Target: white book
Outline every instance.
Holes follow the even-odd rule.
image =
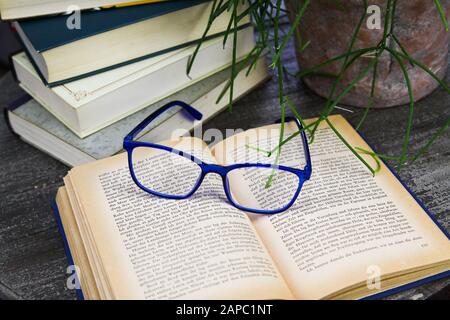
[[[116,8],[87,12],[80,15],[79,25],[74,28],[70,25],[71,17],[61,16],[53,16],[36,19],[16,21],[12,22],[12,26],[16,31],[25,49],[45,82],[52,86],[68,82],[130,63],[178,49],[197,43],[203,36],[208,25],[207,38],[219,37],[226,32],[232,13],[229,9],[215,18],[213,22],[209,24],[213,2],[209,0],[186,0],[165,2],[122,8]],[[241,29],[250,24],[250,16],[244,14],[239,21],[237,27]],[[243,3],[236,14],[242,14],[246,7]]]
[[[187,64],[195,49],[193,46],[142,61],[52,88],[45,86],[25,53],[19,53],[13,57],[13,65],[21,87],[78,136],[83,138],[170,95],[230,66],[232,59],[232,37],[224,47],[221,39],[216,39],[205,42],[199,52],[189,77],[186,73]],[[253,28],[246,28],[238,32],[238,46],[237,59],[243,59],[255,45],[253,33]]]
[[[217,99],[226,86],[230,75],[227,69],[161,101],[115,123],[84,139],[77,137],[46,110],[39,105],[35,100],[31,100],[18,107],[8,111],[8,117],[12,130],[28,143],[47,153],[62,162],[72,167],[108,157],[122,151],[122,140],[125,136],[130,131],[147,116],[170,100],[182,100],[192,105],[204,115],[202,121],[206,121],[225,108],[229,101],[227,95],[216,104]],[[141,141],[159,141],[172,136],[173,131],[192,130],[197,123],[183,112],[173,109],[158,118],[154,126],[146,128],[143,135],[137,138]],[[234,100],[238,99],[267,80],[269,76],[267,71],[267,67],[263,58],[258,61],[255,67],[246,78],[245,70],[241,72],[235,80],[234,91]]]

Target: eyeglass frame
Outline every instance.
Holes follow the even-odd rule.
[[[200,121],[204,115],[183,101],[172,101],[163,106],[151,114],[135,127],[130,133],[125,136],[123,143],[123,148],[127,151],[128,157],[128,164],[131,176],[136,185],[144,191],[153,195],[168,199],[179,200],[186,199],[192,196],[198,189],[202,183],[206,175],[210,173],[215,173],[221,176],[223,185],[224,191],[229,202],[238,209],[244,211],[259,214],[275,214],[283,212],[287,210],[294,204],[298,197],[305,181],[310,179],[312,172],[312,166],[309,148],[307,138],[302,125],[297,118],[291,117],[286,117],[284,121],[294,121],[298,127],[302,138],[305,158],[306,162],[304,169],[293,168],[286,166],[262,163],[242,163],[224,166],[206,163],[194,156],[180,150],[166,146],[149,142],[142,142],[134,140],[138,134],[144,130],[147,126],[164,112],[173,107],[180,107],[195,119]],[[280,209],[272,210],[267,210],[244,207],[234,201],[227,178],[227,174],[233,170],[241,168],[250,168],[248,167],[269,168],[285,171],[295,174],[299,180],[297,190],[289,203]],[[147,147],[175,153],[196,163],[201,169],[201,173],[195,185],[191,191],[185,195],[172,195],[160,193],[150,189],[141,184],[136,177],[132,161],[132,156],[133,150],[138,147]],[[279,119],[276,123],[280,123]]]

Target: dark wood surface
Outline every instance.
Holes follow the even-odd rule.
[[[23,299],[76,299],[75,292],[66,288],[66,269],[68,265],[63,246],[50,205],[67,171],[68,167],[23,142],[9,131],[4,121],[0,122],[0,298]],[[405,167],[399,174],[405,182],[425,204],[446,229],[450,230],[450,132],[447,131],[432,147],[429,152],[415,162]],[[232,113],[225,111],[206,124],[204,129],[211,128],[240,128],[245,129],[270,123],[279,118],[280,112],[277,100],[277,82],[275,78],[236,103]],[[383,110],[374,110],[362,130],[368,141],[380,152],[389,154],[394,153],[401,147],[408,110],[406,106]],[[417,104],[411,151],[417,151],[446,119],[450,117],[450,95],[439,89]],[[312,93],[296,78],[286,78],[287,92],[304,117],[317,116],[325,100]],[[388,297],[392,299],[402,299],[449,298],[450,279],[443,279]],[[0,79],[0,108],[22,93],[13,80],[9,72]],[[360,109],[349,108],[354,113],[337,110],[355,125],[362,113]],[[297,67],[292,49],[286,53],[285,62],[289,69],[295,70]],[[450,82],[450,75],[445,81]]]

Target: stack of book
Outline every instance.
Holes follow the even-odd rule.
[[[28,95],[11,104],[6,113],[11,129],[26,141],[70,166],[74,166],[110,156],[122,151],[122,139],[135,125],[159,107],[171,100],[182,100],[193,105],[203,113],[205,121],[227,106],[228,99],[217,100],[230,79],[230,69],[233,59],[233,35],[223,44],[223,35],[227,31],[231,13],[226,12],[214,20],[205,38],[204,33],[208,22],[213,2],[205,0],[163,1],[156,0],[139,2],[106,0],[88,1],[64,1],[33,0],[25,3],[18,1],[1,1],[0,10],[3,19],[9,19],[25,50],[11,57],[11,61],[16,80]],[[153,139],[162,140],[170,137],[175,129],[192,130],[194,122],[178,110],[163,115],[153,127],[149,127],[140,139]],[[239,98],[266,80],[268,76],[264,61],[260,59],[248,75],[242,71],[234,82],[234,100]],[[236,59],[243,65],[254,46],[254,32],[249,19],[243,18],[238,25]],[[188,75],[187,66],[202,38],[202,44]],[[68,9],[73,10],[73,4],[84,11],[63,14]]]

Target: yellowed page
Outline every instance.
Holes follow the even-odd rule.
[[[112,299],[111,290],[105,271],[99,259],[99,255],[93,239],[94,239],[92,231],[88,226],[86,217],[79,203],[77,194],[70,179],[70,172],[64,179],[66,193],[69,199],[70,206],[72,210],[79,233],[80,237],[85,249],[90,268],[96,281],[96,285],[101,299]]]
[[[317,133],[314,144],[310,145],[313,168],[311,180],[305,183],[297,201],[291,209],[281,214],[270,216],[252,216],[254,225],[295,296],[300,299],[314,299],[321,298],[358,283],[365,283],[369,280],[368,294],[377,292],[376,277],[434,264],[442,263],[444,270],[449,269],[450,249],[449,241],[385,165],[381,165],[381,171],[374,177],[338,138],[324,122]],[[257,157],[270,163],[274,157],[261,156],[261,152],[242,147],[252,143],[264,149],[264,145],[254,132],[249,136],[246,132],[217,145],[212,151],[221,164],[255,159],[253,152],[258,153]],[[370,150],[368,146],[342,116],[331,116],[332,123],[351,145]],[[287,144],[282,151],[282,164],[303,166],[302,156],[292,152],[293,148]],[[271,140],[261,139],[276,145],[279,138],[272,134]],[[287,126],[287,135],[297,130],[292,123]],[[250,197],[246,188],[244,179],[241,188],[245,196]],[[277,127],[269,126],[257,130],[263,132]],[[257,195],[253,195],[256,202],[261,201]],[[369,156],[368,161],[375,165]]]
[[[81,239],[80,233],[74,217],[73,212],[70,206],[69,199],[65,188],[61,187],[58,191],[56,201],[60,217],[64,228],[64,232],[67,239],[68,244],[70,248],[73,261],[76,267],[78,279],[81,284],[83,295],[85,299],[100,299],[101,297],[98,289],[99,283],[96,281],[89,264],[87,255],[84,247],[85,245]]]
[[[71,205],[77,202],[95,246],[95,254],[100,262],[99,273],[103,272],[111,289],[111,298],[121,299],[290,299],[291,294],[273,263],[247,216],[227,203],[223,193],[221,179],[215,175],[208,175],[204,180],[202,186],[190,200],[168,200],[153,196],[139,189],[133,182],[129,173],[126,154],[121,154],[110,158],[75,168],[70,171],[67,183],[72,185]],[[206,161],[213,161],[209,152],[199,139],[183,138],[169,144],[181,150],[190,152]],[[139,159],[148,165],[149,178],[156,174],[160,168],[145,159]],[[180,178],[177,183],[182,187],[185,182]]]

